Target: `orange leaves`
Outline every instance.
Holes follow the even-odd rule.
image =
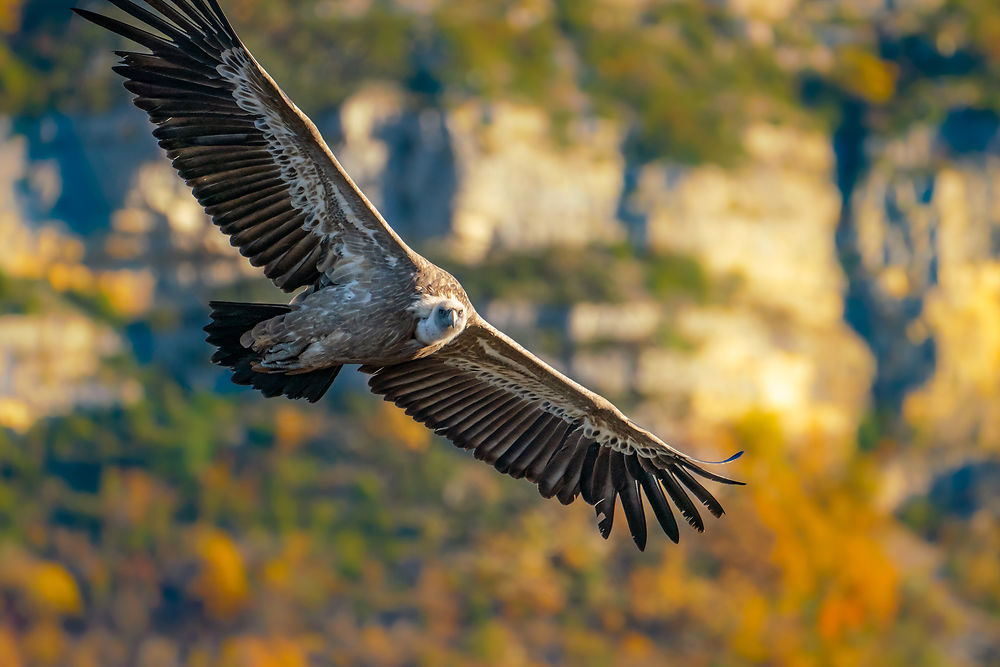
[[[769,619],[784,617],[795,622],[804,634],[814,631],[828,651],[834,651],[847,635],[877,635],[893,621],[898,609],[899,577],[896,567],[886,555],[881,539],[890,523],[873,505],[869,468],[861,461],[851,465],[817,465],[817,448],[829,444],[818,441],[797,452],[784,447],[767,457],[767,469],[752,472],[767,476],[756,482],[751,479],[748,489],[759,518],[771,531],[773,542],[768,556],[781,584],[771,590],[770,599],[753,597],[745,601],[749,608],[764,604]],[[761,438],[774,444],[781,440],[775,429],[760,426],[767,422],[758,418],[742,426],[740,434],[751,451],[769,452],[772,446],[760,444]],[[759,635],[760,628],[747,626],[737,633],[744,654],[755,652],[753,636]],[[741,615],[745,627],[749,621],[747,615]]]
[[[840,642],[846,635],[869,629],[886,628],[895,617],[898,605],[898,575],[894,566],[887,558],[878,544],[871,540],[852,538],[837,553],[839,566],[828,585],[828,591],[820,606],[817,619],[817,628],[821,638],[831,643]]]
[[[251,636],[241,636],[226,640],[223,644],[221,655],[217,664],[221,667],[306,667],[309,663],[307,653],[300,643],[287,638],[263,638]]]
[[[623,664],[628,664],[632,665],[650,660],[655,649],[655,646],[648,636],[633,631],[626,633],[621,643]]]
[[[20,25],[22,0],[0,0],[0,33],[11,34],[16,32]]]
[[[0,624],[0,667],[22,667],[23,663],[16,635],[11,630]]]

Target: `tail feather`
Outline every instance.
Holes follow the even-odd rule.
[[[311,402],[316,402],[322,397],[331,385],[342,367],[333,366],[304,373],[291,374],[259,372],[253,369],[253,363],[260,360],[260,354],[242,345],[240,341],[241,336],[260,322],[289,312],[291,308],[286,305],[214,301],[210,303],[212,322],[205,327],[207,342],[218,348],[212,357],[212,362],[231,369],[233,382],[240,385],[252,386],[268,397],[283,395],[293,399],[304,398]]]

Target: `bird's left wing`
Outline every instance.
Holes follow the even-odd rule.
[[[692,526],[703,531],[703,521],[688,491],[716,517],[724,513],[720,504],[694,475],[727,484],[739,483],[706,470],[702,462],[683,454],[631,422],[609,402],[559,373],[476,315],[453,342],[428,357],[386,367],[361,367],[363,372],[371,373],[369,388],[401,407],[414,418],[509,475],[535,482],[544,498],[554,496],[567,505],[579,495],[597,510],[602,537],[610,534],[616,500],[620,498],[633,540],[641,550],[647,542],[643,496],[666,534],[676,543],[679,529],[667,500],[668,496]]]
[[[234,246],[286,292],[314,283],[324,272],[335,280],[358,278],[383,264],[398,271],[379,275],[403,275],[405,266],[414,262],[413,255],[344,172],[310,120],[295,107],[240,41],[216,0],[108,0],[157,34],[81,8],[73,10],[80,16],[148,48],[150,53],[116,52],[124,59],[114,70],[126,78],[125,87],[136,95],[134,101],[158,127],[153,132],[194,194]]]

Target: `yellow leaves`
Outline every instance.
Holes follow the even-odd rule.
[[[83,265],[60,262],[55,262],[48,269],[47,279],[52,288],[60,292],[71,291],[87,291],[93,288],[93,276],[89,269]]]
[[[431,442],[431,435],[429,430],[409,417],[400,409],[391,404],[383,402],[379,406],[375,413],[368,423],[368,430],[374,436],[399,443],[409,450],[419,453],[425,451]]]
[[[66,641],[61,625],[63,617],[77,615],[83,611],[83,603],[76,579],[65,567],[54,561],[41,560],[28,553],[15,549],[0,551],[0,595],[11,604],[12,615],[7,618],[22,617],[28,624],[19,633],[0,624],[0,667],[15,667],[21,664],[58,665],[65,651]]]
[[[16,550],[0,551],[0,592],[9,606],[7,619],[19,619],[16,624],[22,627],[0,625],[0,667],[19,667],[23,664],[38,665],[62,665],[68,643],[61,624],[64,616],[79,614],[82,610],[82,599],[75,579],[64,567],[55,562],[35,559],[32,555]],[[5,619],[0,614],[0,623]]]
[[[64,567],[57,563],[51,562],[43,562],[36,565],[29,574],[31,580],[29,591],[40,606],[44,609],[56,614],[75,614],[81,610],[82,604],[80,593],[74,578]]]
[[[895,64],[882,60],[869,52],[856,47],[847,47],[839,51],[836,77],[847,90],[874,104],[883,104],[889,101],[895,93],[896,80],[899,73],[898,68]]]
[[[25,432],[34,422],[35,416],[32,411],[30,406],[23,400],[19,398],[9,397],[0,397],[0,427],[5,427],[21,433]]]
[[[19,591],[30,603],[37,613],[45,617],[76,614],[82,610],[82,598],[76,580],[68,570],[57,562],[37,559],[32,555],[16,550],[0,551],[0,588]]]
[[[768,601],[762,594],[755,590],[748,590],[734,591],[741,602],[737,628],[731,636],[732,647],[740,656],[749,660],[758,661],[766,660],[770,650],[766,640],[765,626],[768,618],[771,614]]]
[[[243,609],[248,597],[248,584],[243,559],[236,545],[229,536],[219,530],[209,529],[197,537],[196,548],[200,561],[201,569],[193,585],[194,592],[201,597],[208,612],[221,619],[230,619]]]
[[[84,265],[65,261],[55,261],[48,267],[45,277],[52,288],[59,292],[76,292],[84,294],[99,294],[105,297],[115,312],[125,315],[133,316],[146,312],[152,304],[155,280],[151,272],[147,270],[118,270],[95,273]]]
[[[113,309],[118,313],[129,316],[139,315],[147,311],[152,304],[155,287],[155,279],[149,270],[117,270],[104,272],[98,276],[97,285],[100,291],[108,300]]]
[[[751,411],[735,426],[734,430],[741,447],[746,450],[746,459],[757,461],[765,459],[769,462],[782,460],[786,454],[783,444],[783,437],[778,417],[773,413],[762,411]]]
[[[67,235],[50,226],[45,226],[35,231],[30,231],[26,228],[16,228],[4,230],[8,235],[4,240],[11,246],[2,261],[2,271],[11,276],[30,279],[46,278],[50,266],[57,264],[79,265],[84,253],[84,247],[81,239]],[[0,45],[0,64],[6,51]]]

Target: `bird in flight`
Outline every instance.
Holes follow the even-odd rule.
[[[289,99],[243,45],[216,0],[108,0],[136,20],[141,27],[83,9],[73,10],[79,15],[146,48],[146,52],[116,51],[122,60],[114,69],[155,126],[153,134],[210,218],[250,262],[287,293],[305,287],[286,305],[213,302],[207,340],[218,348],[211,360],[231,370],[234,383],[253,386],[265,395],[319,400],[345,364],[359,364],[372,391],[404,409],[411,417],[510,476],[535,482],[542,496],[568,504],[578,497],[595,507],[600,534],[607,539],[620,500],[632,538],[640,550],[646,548],[647,532],[643,497],[668,538],[678,542],[678,525],[668,499],[695,530],[705,528],[694,498],[718,518],[723,507],[697,478],[728,484],[740,483],[705,469],[709,463],[685,455],[631,421],[611,403],[558,372],[481,318],[456,279],[408,247],[347,175],[310,120]]]

